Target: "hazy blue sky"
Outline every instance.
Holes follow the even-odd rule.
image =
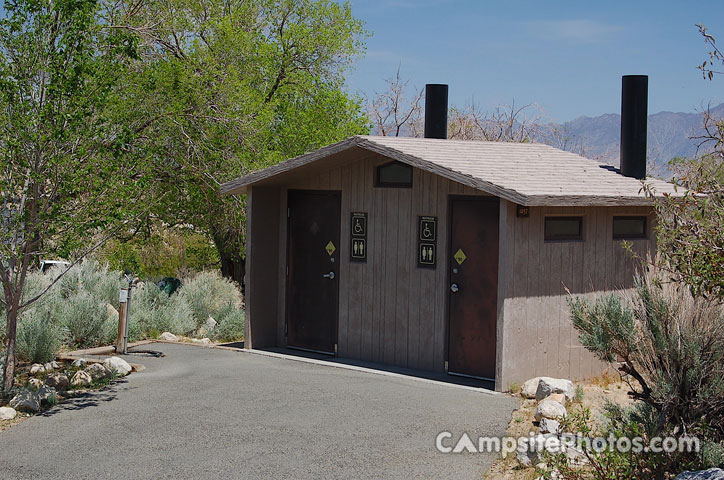
[[[620,76],[626,74],[649,74],[649,111],[694,111],[710,101],[715,104],[724,102],[724,77],[712,82],[703,80],[696,66],[707,58],[707,49],[694,24],[701,22],[724,44],[724,0],[630,0],[578,1],[534,0],[352,0],[354,15],[366,22],[366,27],[373,35],[367,40],[367,53],[357,64],[348,81],[350,91],[371,94],[384,88],[384,79],[392,76],[400,64],[402,76],[411,80],[409,84],[421,87],[426,83],[449,83],[451,103],[464,104],[472,99],[484,109],[515,100],[516,104],[537,102],[549,118],[560,121],[620,111]]]

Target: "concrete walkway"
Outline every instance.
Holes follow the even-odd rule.
[[[129,361],[146,365],[146,370],[131,376],[108,389],[59,406],[0,433],[0,479],[103,479],[365,478],[480,478],[495,458],[495,454],[440,454],[435,448],[435,438],[440,431],[451,431],[456,439],[465,431],[472,437],[503,435],[517,400],[501,395],[494,396],[452,387],[246,353],[172,344],[151,344],[142,348],[164,351],[165,358],[128,357]]]

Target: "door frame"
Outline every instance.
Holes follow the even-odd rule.
[[[496,378],[489,378],[448,371],[450,352],[450,286],[452,282],[451,261],[453,245],[452,242],[452,226],[453,204],[456,200],[464,200],[481,202],[496,202],[499,210],[503,200],[498,196],[449,194],[447,204],[447,246],[445,267],[446,269],[445,277],[446,281],[445,288],[445,317],[444,326],[445,330],[444,337],[444,365],[446,374],[456,376],[481,380],[492,383],[497,386],[497,382]],[[497,316],[500,309],[500,261],[502,244],[500,242],[501,218],[499,213],[498,224],[498,237],[499,241],[498,250],[498,275],[496,297],[496,327],[495,350],[496,365],[495,366],[495,377],[497,377],[499,370],[500,354],[498,340],[500,333],[500,327]]]
[[[288,328],[291,311],[290,305],[291,301],[290,288],[291,277],[289,276],[290,248],[290,244],[291,230],[290,225],[291,221],[290,208],[290,192],[297,192],[303,194],[307,194],[328,195],[336,199],[339,203],[340,208],[339,229],[339,241],[338,252],[342,247],[341,228],[342,217],[341,204],[341,191],[337,190],[325,190],[303,189],[287,188],[285,193],[286,199],[286,210],[287,214],[286,219],[285,274],[284,289],[285,287],[285,298],[284,305],[285,309],[284,320],[284,344],[286,348],[333,356],[337,356],[338,352],[339,336],[339,307],[340,291],[341,285],[337,281],[336,298],[334,304],[334,332],[333,336],[334,340],[334,351],[330,352],[288,345]],[[340,272],[340,263],[338,260],[336,269],[336,278],[339,278]],[[338,259],[342,256],[338,254]]]

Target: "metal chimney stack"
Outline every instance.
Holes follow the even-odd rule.
[[[448,90],[448,85],[444,84],[427,84],[425,88],[425,114],[424,137],[427,138],[447,139]]]
[[[648,75],[624,75],[622,79],[621,122],[620,163],[620,170],[623,175],[639,179],[646,179],[647,132]]]

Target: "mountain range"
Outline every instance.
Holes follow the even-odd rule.
[[[541,126],[534,140],[577,153],[619,167],[620,129],[621,118],[619,114],[605,114],[597,117],[581,117],[563,124],[549,123]],[[648,132],[647,139],[649,172],[654,175],[665,176],[668,172],[668,162],[675,157],[692,157],[696,155],[700,141],[692,138],[703,134],[703,114],[662,111],[648,116]],[[710,109],[711,114],[716,118],[724,118],[724,103]],[[702,149],[711,147],[705,145]]]

